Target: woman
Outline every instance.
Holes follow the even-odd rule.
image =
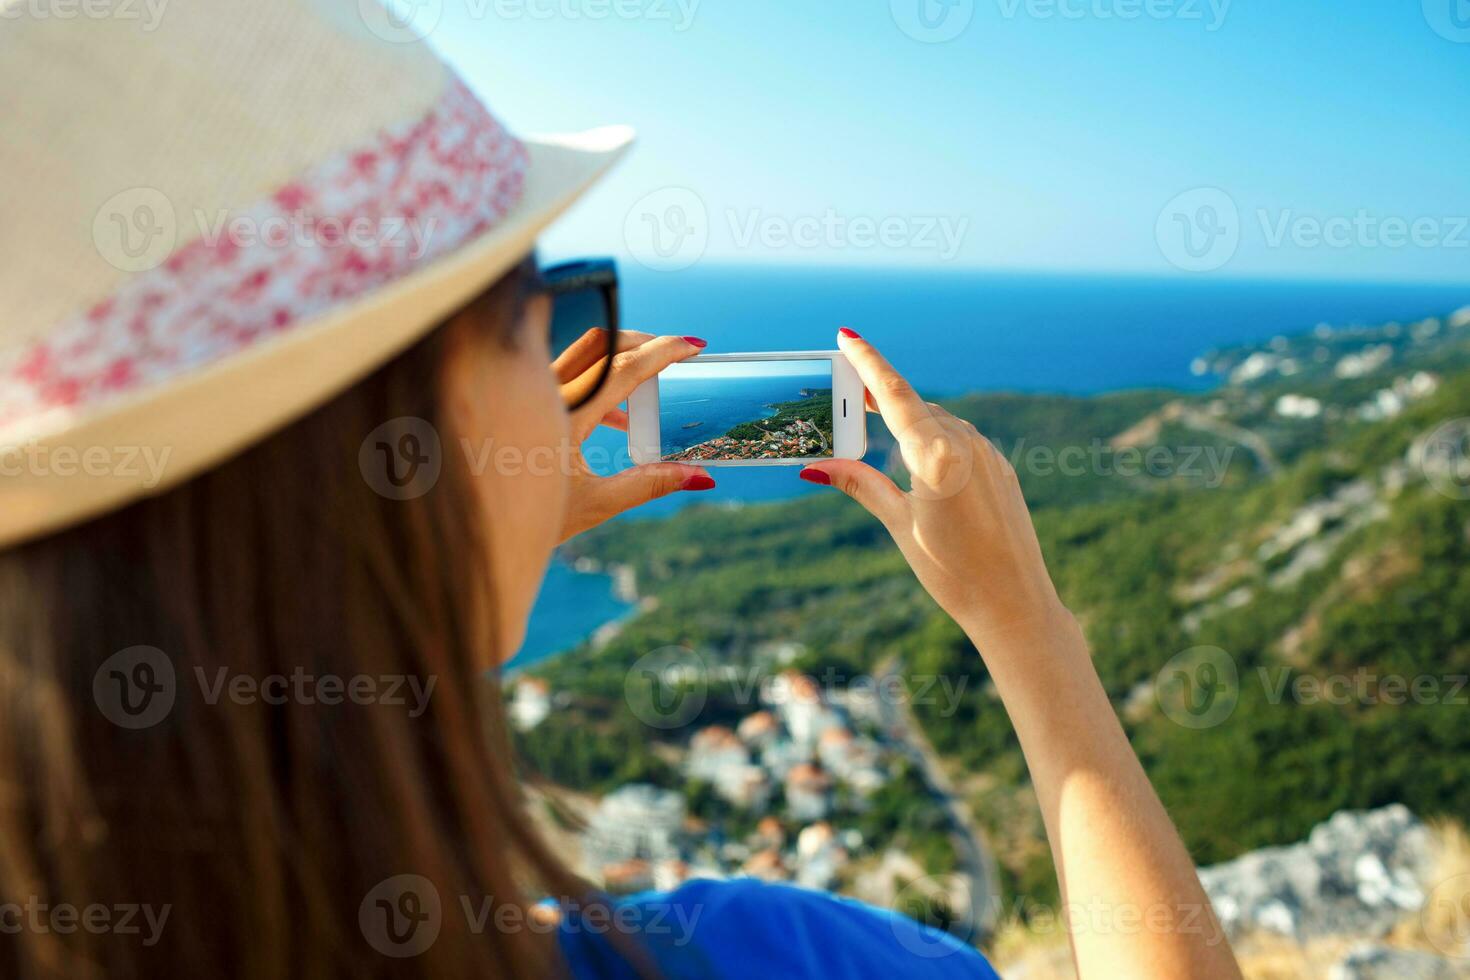
[[[720,975],[992,975],[976,952],[896,916],[792,888],[711,882],[613,907],[569,873],[525,818],[492,673],[516,649],[553,548],[568,537],[656,496],[714,485],[702,469],[665,463],[596,478],[575,449],[598,424],[625,425],[618,405],[635,386],[704,346],[698,339],[614,332],[615,284],[602,265],[539,274],[527,257],[534,237],[621,152],[619,134],[535,145],[510,138],[424,46],[395,35],[369,4],[195,0],[144,33],[122,19],[19,18],[0,37],[0,90],[27,95],[0,106],[5,262],[0,263],[0,719],[0,972],[17,977]],[[1226,977],[1238,974],[1187,857],[1111,713],[1076,625],[1053,592],[1012,469],[971,426],[920,400],[871,344],[845,329],[837,341],[859,370],[914,476],[908,494],[860,462],[816,463],[800,475],[851,494],[886,525],[925,586],[978,644],[1022,738],[1067,900],[1103,915],[1071,922],[1075,956],[1083,977]]]

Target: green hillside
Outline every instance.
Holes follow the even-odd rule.
[[[831,435],[833,424],[831,389],[812,389],[799,400],[780,402],[770,406],[776,411],[771,416],[735,426],[725,434],[730,438],[744,440],[759,440],[768,433],[779,433],[796,420],[811,422],[822,432]]]
[[[981,393],[948,402],[1010,454],[1034,510],[1039,536],[1061,593],[1087,629],[1101,677],[1158,789],[1200,864],[1299,838],[1334,811],[1402,801],[1423,817],[1470,815],[1470,499],[1465,474],[1421,459],[1425,437],[1470,416],[1470,312],[1439,320],[1314,334],[1204,355],[1202,365],[1230,379],[1210,393],[1128,392],[1091,398]],[[1018,745],[974,649],[920,590],[877,522],[836,493],[776,504],[695,507],[669,520],[619,522],[575,542],[575,553],[633,566],[642,592],[657,602],[603,647],[572,653],[537,672],[606,706],[623,771],[642,771],[637,722],[626,719],[626,668],[650,650],[681,646],[723,667],[757,663],[773,644],[798,644],[797,666],[839,683],[896,654],[913,680],[936,675],[967,684],[957,705],[916,703],[922,723],[990,833],[1011,893],[1047,900],[1054,888]],[[1177,688],[1176,655],[1201,647],[1221,650],[1236,673],[1217,693],[1232,710],[1203,727],[1189,727],[1189,693]],[[700,722],[717,718],[723,693],[716,689]],[[877,422],[871,440],[881,453],[890,441]]]

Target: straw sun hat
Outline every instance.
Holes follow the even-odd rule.
[[[52,531],[179,483],[236,453],[363,377],[519,262],[540,232],[617,159],[631,138],[624,127],[544,140],[512,138],[419,38],[405,34],[374,0],[0,0],[0,547]]]

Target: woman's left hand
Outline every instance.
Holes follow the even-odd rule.
[[[605,478],[595,474],[583,455],[582,445],[599,425],[627,432],[627,413],[619,407],[635,388],[672,364],[693,356],[706,346],[700,338],[652,335],[634,331],[620,331],[610,373],[602,387],[589,402],[571,413],[570,498],[561,538],[562,542],[634,507],[677,491],[711,490],[716,484],[703,467],[674,463],[656,463],[633,466]],[[553,367],[564,389],[576,387],[600,369],[600,361],[581,363],[576,345]]]

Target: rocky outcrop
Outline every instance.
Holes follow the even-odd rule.
[[[1470,964],[1460,963],[1426,952],[1397,949],[1375,944],[1365,944],[1353,949],[1342,962],[1334,966],[1329,974],[1329,980],[1463,980],[1470,977]]]
[[[1200,870],[1200,877],[1226,930],[1232,935],[1265,930],[1303,941],[1329,935],[1381,936],[1406,914],[1415,912],[1423,905],[1432,868],[1431,839],[1428,829],[1400,804],[1361,812],[1342,811],[1313,829],[1305,843],[1255,851],[1223,864]]]

